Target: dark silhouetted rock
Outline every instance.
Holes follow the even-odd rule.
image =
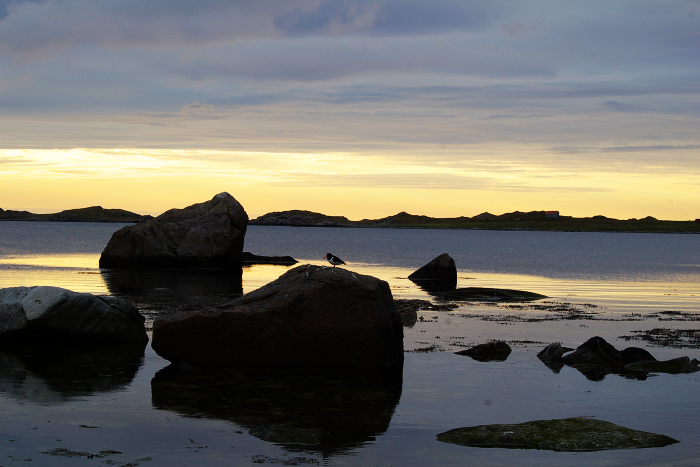
[[[608,374],[613,373],[628,378],[645,379],[651,371],[646,368],[662,368],[661,362],[657,362],[654,356],[644,349],[635,347],[630,347],[620,351],[599,336],[590,339],[571,352],[572,349],[566,348],[557,343],[550,344],[537,355],[545,364],[557,374],[565,364],[575,368],[591,380],[600,381]],[[671,369],[675,367],[680,368],[692,369],[691,366],[684,367],[680,362],[669,361],[666,372],[672,373]]]
[[[468,356],[475,360],[482,362],[497,361],[505,361],[512,351],[511,347],[504,341],[495,341],[482,344],[480,344],[465,350],[454,352],[458,355]]]
[[[204,310],[157,318],[154,323],[152,348],[162,357],[173,362],[184,362],[194,366],[225,365],[312,366],[353,366],[382,367],[403,360],[403,327],[388,284],[371,276],[361,275],[344,269],[303,265],[292,269],[276,280],[218,309]]]
[[[114,297],[77,293],[62,288],[41,286],[41,287],[20,287],[0,289],[0,332],[3,342],[10,340],[39,343],[53,341],[88,342],[102,343],[108,342],[131,343],[145,345],[148,340],[144,325],[145,320],[131,303]]]
[[[125,227],[115,232],[102,253],[99,264],[101,268],[221,268],[232,269],[241,267],[244,238],[247,229],[248,217],[242,206],[229,193],[220,193],[210,201],[193,205],[183,209],[172,209],[155,218],[130,226]]]
[[[454,261],[447,253],[443,253],[432,260],[427,264],[417,270],[408,276],[409,279],[422,286],[437,290],[447,290],[454,289],[457,284],[457,269]]]
[[[573,351],[573,348],[563,347],[559,342],[550,344],[537,354],[537,357],[549,368],[555,373],[559,373],[565,364],[561,362],[561,359],[565,353]]]
[[[599,336],[590,339],[581,345],[573,352],[562,357],[561,361],[566,364],[571,366],[584,365],[596,365],[606,367],[618,368],[637,361],[646,360],[656,360],[649,352],[643,349],[633,347],[620,351]]]
[[[282,265],[292,265],[298,262],[297,260],[290,256],[272,256],[256,255],[252,253],[248,252],[242,252],[242,264],[259,264]]]
[[[573,418],[535,421],[517,424],[484,425],[454,429],[437,435],[437,441],[473,447],[491,447],[521,449],[534,449],[570,452],[661,447],[680,442],[667,436],[630,429],[605,421],[580,417]]]

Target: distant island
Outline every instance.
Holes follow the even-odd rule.
[[[561,215],[556,211],[513,212],[500,215],[496,215],[486,212],[473,217],[435,218],[423,215],[414,215],[404,212],[378,219],[367,219],[352,221],[343,216],[331,216],[304,210],[291,210],[279,212],[272,212],[250,220],[249,225],[312,227],[397,228],[432,229],[455,229],[561,231],[619,232],[700,233],[700,219],[693,221],[677,221],[659,220],[650,216],[639,219],[620,220],[599,215],[591,217],[578,218],[570,216]],[[0,221],[102,222],[135,223],[152,218],[148,215],[141,215],[121,209],[105,209],[99,206],[67,210],[51,214],[37,214],[26,211],[0,210]]]
[[[0,208],[0,220],[9,221],[40,221],[63,222],[89,222],[122,223],[136,223],[152,217],[147,215],[146,216],[120,209],[105,209],[100,206],[94,206],[85,208],[66,210],[57,213],[47,214],[37,214],[26,211],[4,210]]]
[[[250,221],[248,225],[264,225],[314,227],[357,227],[390,228],[443,229],[523,230],[580,231],[687,233],[700,233],[700,220],[692,221],[671,221],[659,220],[651,216],[640,219],[620,220],[599,215],[591,217],[581,218],[560,215],[558,211],[543,211],[521,212],[517,211],[500,215],[494,215],[486,212],[473,217],[435,218],[422,215],[414,215],[402,212],[395,215],[379,219],[365,219],[358,221],[352,221],[343,216],[329,216],[309,211],[291,210],[280,212],[274,212],[266,214]]]

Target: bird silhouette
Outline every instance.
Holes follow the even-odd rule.
[[[334,268],[336,265],[344,264],[342,265],[346,264],[343,260],[338,257],[333,255],[332,253],[327,253],[325,257],[324,258],[331,264],[332,264]]]

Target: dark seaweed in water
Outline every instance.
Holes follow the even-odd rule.
[[[627,341],[633,340],[646,342],[650,345],[661,347],[682,348],[689,348],[700,349],[700,330],[696,329],[677,329],[656,328],[645,331],[631,331],[636,335],[628,336],[620,336],[618,337]]]

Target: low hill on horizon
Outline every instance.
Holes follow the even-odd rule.
[[[120,209],[105,209],[100,206],[94,206],[90,207],[65,210],[57,213],[43,214],[37,214],[26,211],[6,210],[0,209],[0,220],[11,221],[38,221],[61,222],[94,222],[135,223],[153,217],[151,216],[146,216]]]
[[[486,212],[472,217],[436,218],[423,215],[415,215],[404,212],[379,219],[365,219],[358,221],[352,221],[343,216],[327,216],[323,214],[309,211],[292,210],[266,214],[250,221],[250,225],[302,226],[315,227],[362,227],[387,228],[474,229],[497,230],[536,230],[648,232],[691,233],[700,233],[700,223],[696,221],[663,221],[650,216],[640,219],[619,220],[600,215],[582,218],[570,216],[562,216],[555,212],[540,211],[522,212],[518,211],[497,215]]]

